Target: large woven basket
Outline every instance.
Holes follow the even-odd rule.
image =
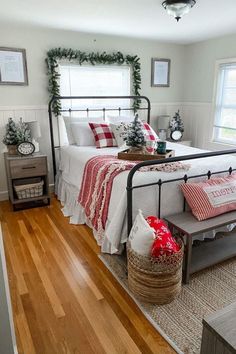
[[[180,251],[170,256],[163,256],[158,258],[154,258],[140,255],[131,249],[130,242],[127,242],[128,277],[129,288],[138,299],[145,302],[158,304],[159,305],[166,304],[172,302],[176,296],[180,293],[182,280],[182,267],[184,248],[182,240],[178,238],[177,242],[181,245]]]

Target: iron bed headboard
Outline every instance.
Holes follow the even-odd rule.
[[[138,96],[133,95],[129,96],[53,96],[50,101],[48,105],[49,121],[50,133],[51,145],[52,157],[54,177],[55,179],[56,171],[56,160],[55,149],[61,146],[55,146],[54,141],[53,118],[53,103],[57,100],[97,100],[116,100],[120,99],[125,100],[131,100],[141,102],[141,100],[146,101],[147,105],[146,107],[140,107],[135,109],[134,107],[120,108],[122,107],[114,108],[97,108],[75,109],[61,109],[58,111],[63,113],[68,112],[68,113],[75,112],[86,112],[88,116],[89,112],[99,112],[97,111],[103,112],[103,116],[105,119],[105,113],[109,111],[118,111],[120,116],[121,111],[147,111],[147,123],[151,124],[150,123],[150,115],[151,107],[150,100],[145,96]]]

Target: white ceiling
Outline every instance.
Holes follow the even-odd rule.
[[[197,0],[197,3],[190,13],[185,16],[177,23],[175,19],[167,14],[161,5],[163,0],[62,0],[9,0],[2,3],[0,14],[0,21],[11,23],[25,23],[38,25],[48,27],[66,29],[92,33],[111,34],[133,37],[137,37],[154,39],[179,43],[190,43],[223,35],[231,33],[236,33],[236,0]]]

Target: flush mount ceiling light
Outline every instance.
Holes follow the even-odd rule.
[[[192,7],[196,4],[196,0],[165,0],[162,4],[162,6],[166,9],[168,14],[172,16],[174,16],[177,21],[178,22],[181,18],[181,17],[189,12]]]

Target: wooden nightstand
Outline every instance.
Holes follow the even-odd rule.
[[[9,155],[6,153],[4,153],[8,187],[9,198],[13,206],[13,210],[17,210],[32,207],[49,205],[50,202],[48,175],[47,156],[42,154],[38,153],[28,156]],[[43,194],[34,196],[34,193],[30,192],[30,196],[22,199],[19,199],[15,190],[14,186],[19,186],[41,182],[43,180]]]

